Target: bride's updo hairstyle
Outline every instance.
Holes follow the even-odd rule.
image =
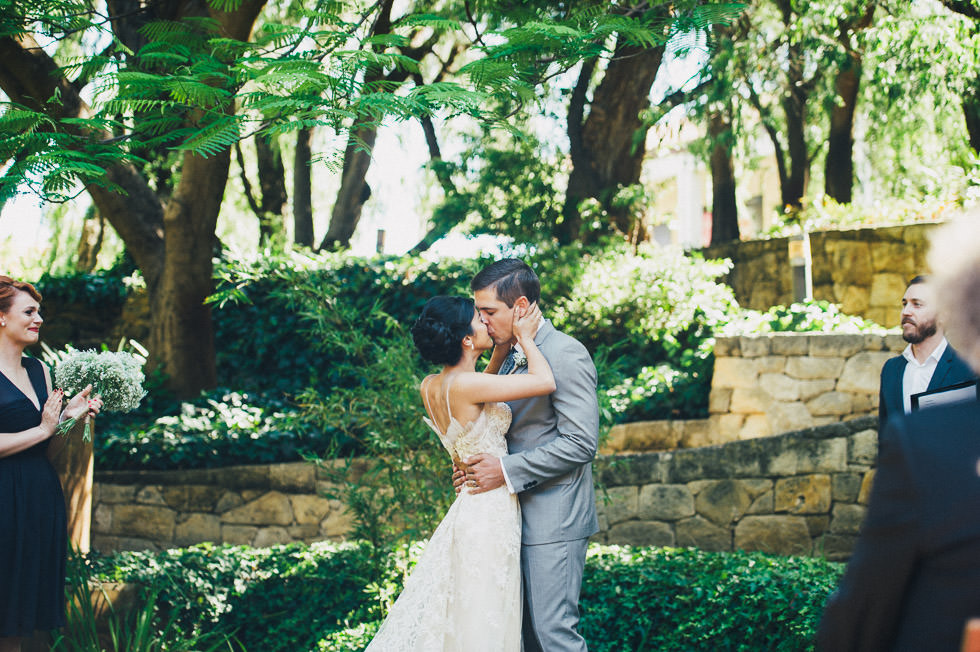
[[[472,300],[464,297],[446,296],[437,296],[427,301],[420,316],[412,327],[412,335],[416,348],[424,359],[432,363],[442,365],[456,365],[462,356],[462,340],[465,336],[473,334],[471,323],[475,313],[475,307]]]

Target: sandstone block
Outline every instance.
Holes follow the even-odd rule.
[[[646,421],[618,424],[611,429],[606,446],[610,451],[635,451],[658,450],[670,450],[677,447],[677,435],[672,426],[671,422],[666,420]]]
[[[802,381],[788,376],[782,373],[760,373],[759,385],[766,393],[774,399],[781,401],[797,401],[800,397],[800,387]]]
[[[809,355],[813,357],[849,358],[864,349],[864,339],[862,334],[822,334],[811,336]]]
[[[841,312],[848,315],[863,315],[870,305],[870,279],[869,285],[861,286],[850,285],[843,287],[838,299]]]
[[[876,242],[871,245],[871,259],[874,272],[893,272],[897,270],[906,270],[914,266],[910,253],[910,249],[905,243],[889,242]]]
[[[845,364],[837,385],[839,391],[869,394],[877,394],[880,387],[881,370],[886,360],[893,356],[888,352],[877,352],[863,351],[851,357]]]
[[[756,413],[765,413],[773,402],[772,397],[764,390],[758,387],[748,388],[743,388],[739,387],[733,389],[730,407],[730,412],[735,413],[749,414]]]
[[[884,336],[885,349],[895,355],[899,355],[904,350],[908,343],[903,338],[902,333],[889,333]],[[896,315],[896,325],[900,321],[899,316],[901,315]]]
[[[822,394],[834,390],[837,383],[835,379],[811,379],[807,380],[799,380],[799,399],[805,402]]]
[[[732,523],[739,520],[744,514],[752,502],[752,497],[744,484],[736,480],[727,479],[709,483],[698,493],[695,503],[696,510],[699,515],[720,526],[728,527]]]
[[[696,448],[715,444],[719,442],[710,419],[696,419],[698,420],[678,421],[673,422],[674,428],[678,430],[678,447],[683,448]]]
[[[726,357],[740,357],[739,341],[739,337],[717,337],[715,343],[714,352],[716,359]]]
[[[275,491],[271,491],[245,504],[227,511],[221,515],[221,522],[231,524],[262,525],[288,525],[294,522],[294,518],[289,499],[282,493]]]
[[[136,490],[136,487],[132,485],[120,485],[96,483],[94,486],[93,502],[114,504],[123,503],[129,503],[133,502]]]
[[[218,500],[215,505],[214,510],[218,513],[222,513],[229,510],[244,504],[244,500],[238,493],[230,491],[225,491]]]
[[[96,503],[92,512],[91,532],[112,532],[112,506],[104,503]]]
[[[311,492],[315,489],[316,477],[316,467],[308,462],[296,462],[269,465],[269,476],[270,488],[284,492],[295,493],[304,493]]]
[[[756,386],[759,374],[758,363],[755,359],[735,358],[722,358],[715,360],[712,387],[729,388],[735,388],[739,387],[748,388]]]
[[[275,545],[290,543],[293,539],[285,528],[276,526],[264,527],[259,529],[254,538],[252,544],[255,547],[267,547]]]
[[[868,429],[854,434],[849,439],[849,462],[856,464],[865,464],[872,465],[877,461],[878,436],[875,430]]]
[[[818,543],[819,552],[830,561],[846,561],[851,556],[858,536],[826,533]]]
[[[870,284],[872,275],[871,254],[869,243],[855,240],[829,240],[827,244],[828,261],[834,281],[866,286]],[[844,276],[846,271],[846,281]]]
[[[785,370],[785,366],[787,361],[787,356],[782,356],[771,355],[758,358],[758,365],[760,374],[767,373],[781,373]]]
[[[779,512],[787,512],[795,514],[817,514],[829,512],[831,504],[831,487],[830,476],[825,474],[814,474],[778,479],[775,484],[774,497],[774,511]]]
[[[866,512],[866,508],[860,505],[842,504],[836,504],[833,509],[832,518],[830,526],[830,532],[837,534],[858,534]]]
[[[695,516],[676,522],[676,545],[682,547],[693,547],[703,550],[720,552],[732,550],[732,531],[727,527],[720,527],[699,516]]]
[[[733,389],[713,386],[710,391],[709,396],[709,414],[717,414],[728,413]]]
[[[258,530],[256,526],[246,526],[223,524],[221,530],[222,541],[227,544],[240,545],[251,545]]]
[[[875,414],[877,409],[877,402],[878,394],[868,393],[851,393],[852,401],[852,411],[855,416],[863,416]]]
[[[774,355],[791,356],[804,356],[808,354],[809,348],[809,335],[800,333],[774,333],[772,336],[772,343],[771,350]]]
[[[840,503],[851,503],[856,502],[861,487],[862,477],[861,473],[836,473],[831,476],[831,487],[832,501]]]
[[[745,516],[735,528],[734,543],[735,548],[748,551],[758,551],[783,555],[808,555],[812,549],[812,543],[805,519],[799,516]]]
[[[795,357],[787,359],[786,371],[787,375],[800,379],[837,379],[844,365],[844,360],[840,358],[819,358],[808,356],[806,357]]]
[[[318,540],[320,532],[319,524],[306,524],[302,525],[293,525],[286,528],[291,540],[300,541],[307,543],[311,543]]]
[[[608,543],[616,545],[651,546],[674,546],[676,541],[674,533],[669,524],[652,521],[628,521],[611,527],[607,536]]]
[[[152,540],[135,537],[115,536],[92,532],[92,547],[100,552],[107,553],[142,550],[158,551],[162,548]]]
[[[880,307],[870,306],[864,314],[865,318],[886,328],[898,327],[900,320],[900,313],[896,308],[890,307]]]
[[[774,402],[768,414],[772,434],[778,434],[802,429],[813,426],[813,419],[805,405],[796,402],[790,403]]]
[[[764,336],[742,336],[738,339],[742,358],[756,358],[769,355],[771,351],[769,338]]]
[[[749,414],[746,418],[744,423],[739,433],[739,439],[744,440],[770,436],[773,434],[771,427],[769,418],[764,414]]]
[[[871,285],[870,304],[873,307],[889,309],[894,312],[897,322],[901,309],[901,299],[905,292],[907,280],[902,275],[890,273],[876,273],[873,277]]]
[[[637,514],[640,520],[655,521],[672,521],[691,516],[695,513],[693,496],[686,485],[647,485],[640,488],[639,494]]]
[[[310,495],[293,495],[289,497],[295,519],[297,524],[304,525],[318,525],[330,511],[330,502],[323,497]]]
[[[112,528],[109,533],[113,534],[144,538],[156,541],[168,542],[173,540],[176,512],[168,508],[155,505],[122,504],[113,506],[111,520]]]
[[[211,485],[171,485],[162,488],[163,498],[166,504],[177,511],[186,512],[210,512],[214,510],[216,505],[226,492],[223,488]]]
[[[751,505],[747,508],[745,513],[749,515],[773,514],[774,510],[774,498],[773,493],[771,490],[754,499]]]
[[[824,514],[820,515],[807,515],[804,517],[812,540],[824,535],[828,527],[830,519],[828,515]]]
[[[813,418],[813,427],[818,427],[832,424],[841,422],[842,420],[846,420],[847,416],[819,416]]]
[[[617,486],[605,488],[604,496],[600,496],[596,504],[608,520],[610,525],[637,518],[638,513],[640,488],[636,486]]]
[[[852,407],[851,399],[850,395],[842,392],[832,391],[823,394],[807,402],[806,406],[811,415],[815,417],[822,416],[834,416],[839,417],[851,413]]]
[[[738,439],[739,435],[745,416],[741,414],[727,413],[729,414],[714,415],[710,418],[714,424],[714,429],[721,441],[730,441]]]
[[[872,469],[864,474],[858,497],[858,503],[862,505],[867,505],[869,501],[875,475],[875,469]]]
[[[144,486],[136,494],[136,502],[140,504],[149,505],[165,505],[167,504],[162,494],[161,487],[155,486]]]
[[[339,509],[332,509],[325,519],[320,524],[320,532],[321,536],[334,540],[343,538],[349,533],[353,526],[354,520],[354,515],[344,508]]]
[[[253,490],[263,493],[269,488],[269,465],[241,465],[214,470],[219,476],[214,483],[229,489]]]
[[[195,513],[187,515],[182,521],[177,523],[174,536],[174,542],[178,545],[185,546],[207,541],[214,542],[221,542],[222,533],[220,520],[217,516],[210,514]]]

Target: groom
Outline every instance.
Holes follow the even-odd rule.
[[[473,455],[467,461],[470,474],[466,479],[476,481],[478,488],[473,493],[488,491],[504,485],[519,498],[523,520],[521,564],[524,600],[523,651],[587,651],[586,643],[577,630],[579,619],[579,598],[588,538],[598,530],[591,464],[598,447],[598,414],[596,370],[587,349],[575,339],[556,330],[547,320],[542,320],[534,340],[550,365],[558,388],[550,395],[508,402],[514,416],[507,436],[508,454],[500,459],[488,454]],[[512,347],[517,343],[512,328],[514,312],[522,313],[540,298],[540,280],[529,266],[519,259],[503,259],[484,268],[471,281],[476,307],[496,346]],[[513,349],[498,373],[526,373],[526,357],[523,365]]]

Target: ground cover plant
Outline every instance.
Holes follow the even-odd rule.
[[[136,606],[152,613],[154,626],[205,640],[227,639],[234,650],[272,652],[362,650],[376,630],[422,550],[421,542],[389,548],[380,566],[374,563],[367,545],[322,543],[309,546],[294,544],[263,549],[208,544],[162,552],[128,552],[105,556],[91,555],[77,572],[107,580],[138,582],[151,602]],[[688,549],[590,546],[583,583],[581,628],[592,649],[607,652],[626,650],[812,650],[812,640],[824,602],[843,572],[843,564],[812,558],[771,556],[761,553],[715,553]]]

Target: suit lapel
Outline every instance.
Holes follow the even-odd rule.
[[[937,361],[937,365],[931,378],[927,389],[932,390],[946,386],[945,379],[952,365],[953,357],[953,352],[950,346],[947,344],[946,348],[941,358]]]

